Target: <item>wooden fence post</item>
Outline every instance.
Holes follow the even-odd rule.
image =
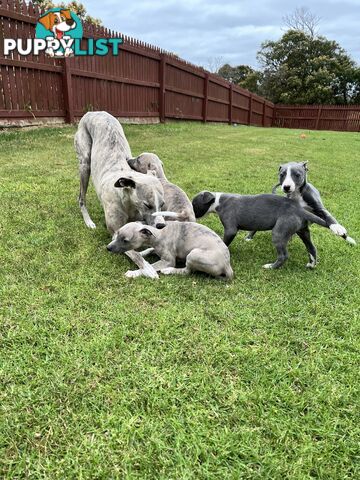
[[[64,58],[63,63],[63,89],[64,93],[65,113],[65,119],[66,123],[74,123],[74,107],[73,102],[72,81],[70,59],[68,58]]]
[[[248,116],[247,123],[250,127],[251,123],[252,115],[252,95],[250,92],[249,101],[249,105]]]
[[[166,61],[165,54],[161,54],[160,56],[159,73],[159,84],[160,82],[159,91],[159,114],[160,122],[163,123],[165,122],[166,112],[165,108],[166,106],[165,102],[166,88],[165,82],[166,78]]]
[[[204,82],[203,97],[204,95],[203,102],[202,117],[202,121],[205,122],[207,121],[208,109],[208,101],[209,81],[209,73],[206,73],[204,78]]]
[[[265,99],[263,104],[262,119],[262,126],[265,127],[266,111],[266,102]]]
[[[318,110],[316,121],[315,129],[318,130],[319,128],[319,124],[322,111],[322,107],[323,106],[319,105]]]
[[[229,115],[228,113],[229,119],[229,124],[231,125],[233,122],[233,116],[232,112],[233,108],[233,85],[234,84],[230,83],[229,90]]]

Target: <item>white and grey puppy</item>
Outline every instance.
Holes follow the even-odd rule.
[[[142,248],[146,246],[153,248],[155,253],[159,256],[160,260],[152,264],[153,268],[163,274],[187,274],[197,271],[203,272],[220,279],[229,280],[233,278],[233,271],[230,264],[230,254],[227,247],[216,233],[204,226],[193,222],[181,222],[175,221],[169,223],[161,230],[135,222],[129,223],[117,231],[111,243],[107,246],[108,250],[114,253],[121,253]],[[137,277],[143,274],[142,269],[125,273],[127,277]],[[176,260],[185,262],[185,268],[176,268]]]
[[[79,205],[86,225],[90,228],[95,228],[95,224],[91,219],[87,210],[85,201],[89,180],[91,174],[94,186],[105,213],[105,219],[108,230],[112,234],[128,222],[142,220],[161,229],[166,224],[162,216],[153,216],[154,213],[160,211],[164,204],[164,192],[160,181],[154,177],[136,172],[130,168],[126,160],[131,154],[130,148],[122,127],[116,118],[105,112],[88,112],[80,120],[75,138],[75,147],[79,161],[80,181]]]
[[[156,154],[145,152],[134,158],[129,158],[127,161],[131,168],[138,172],[155,175],[160,181],[163,187],[165,204],[164,209],[161,213],[164,216],[169,220],[173,220],[194,222],[196,221],[192,205],[186,193],[178,186],[168,181],[165,175],[162,162]]]
[[[339,224],[335,217],[324,207],[319,191],[313,185],[307,181],[308,162],[290,162],[279,167],[279,183],[273,187],[273,194],[279,186],[288,198],[299,201],[300,205],[309,211],[313,213],[325,221],[329,229],[336,235],[341,237],[351,244],[356,245],[355,240],[348,236],[346,228]],[[251,240],[256,232],[250,232],[245,240]]]

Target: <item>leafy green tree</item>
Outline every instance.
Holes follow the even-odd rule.
[[[246,65],[241,65],[234,67],[230,66],[229,64],[225,64],[218,70],[218,74],[227,80],[232,82],[255,93],[259,93],[261,80],[261,72],[255,70],[251,67]]]
[[[261,87],[262,93],[275,103],[302,104],[337,104],[352,102],[356,85],[357,67],[355,63],[337,43],[322,36],[313,36],[303,31],[297,30],[289,30],[277,41],[268,41],[262,44],[261,49],[258,53],[258,59],[263,68],[263,74]]]
[[[39,6],[41,9],[46,10],[57,7],[61,7],[70,9],[72,11],[82,20],[97,26],[102,26],[102,21],[87,14],[85,6],[80,2],[76,0],[73,0],[67,3],[63,2],[59,3],[55,2],[55,3],[51,0],[33,0],[33,3]]]

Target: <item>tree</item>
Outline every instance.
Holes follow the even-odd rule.
[[[208,59],[206,65],[207,71],[208,69],[211,73],[215,73],[217,74],[224,60],[223,59],[221,56],[216,56],[218,57],[213,57]]]
[[[306,7],[299,7],[301,8],[296,8],[294,12],[283,17],[283,21],[288,29],[293,30],[300,31],[310,35],[313,39],[317,35],[318,31],[318,26],[322,18],[313,13]]]
[[[261,80],[261,72],[255,70],[251,67],[246,65],[241,65],[234,67],[230,66],[229,64],[225,64],[219,69],[218,74],[227,80],[251,91],[254,93],[259,93]]]
[[[258,59],[263,68],[263,74],[261,87],[263,94],[276,103],[322,104],[347,103],[352,100],[356,86],[356,74],[357,68],[355,63],[337,43],[320,36],[313,37],[310,33],[297,30],[289,30],[277,41],[268,41],[262,44],[261,49],[258,53]]]
[[[83,4],[76,0],[72,0],[71,2],[67,3],[63,2],[59,3],[53,3],[52,0],[33,0],[33,3],[39,6],[43,10],[47,10],[58,7],[67,8],[74,12],[81,20],[92,24],[98,26],[102,25],[102,21],[87,14],[86,8]]]

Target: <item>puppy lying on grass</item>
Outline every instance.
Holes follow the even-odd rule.
[[[205,226],[191,222],[182,222],[174,221],[166,224],[162,230],[136,222],[131,222],[119,229],[115,234],[112,242],[106,247],[110,252],[121,253],[145,247],[151,247],[158,256],[160,260],[151,265],[156,271],[165,274],[179,274],[186,275],[196,271],[203,272],[218,279],[229,280],[233,279],[233,271],[230,264],[230,254],[227,247],[216,233]],[[135,278],[143,275],[143,269],[129,271],[125,274],[129,278]],[[185,262],[185,268],[175,268],[177,260]]]

